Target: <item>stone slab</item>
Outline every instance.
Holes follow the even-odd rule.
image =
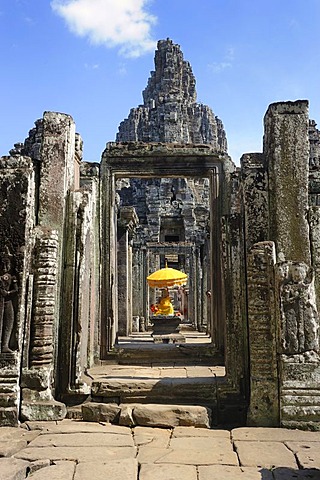
[[[153,447],[168,448],[169,442],[172,432],[172,430],[156,428],[144,427],[140,427],[138,426],[133,429],[134,438],[134,442],[136,446],[148,445]]]
[[[298,461],[301,467],[307,469],[313,468],[320,469],[320,442],[286,442],[287,447],[295,453]]]
[[[131,436],[131,431],[129,428],[115,425],[107,424],[102,424],[69,419],[64,420],[59,422],[26,422],[27,426],[32,430],[40,430],[41,434],[50,433],[112,433]]]
[[[187,377],[190,378],[200,378],[213,377],[214,375],[209,367],[191,367],[187,366],[186,369]]]
[[[224,449],[218,450],[214,450],[208,449],[199,451],[197,450],[191,450],[171,448],[166,449],[162,448],[153,448],[149,446],[143,446],[139,448],[138,457],[138,462],[141,464],[148,464],[152,463],[159,464],[171,464],[194,465],[211,465],[215,464],[226,465],[238,465],[238,458],[235,452],[232,451],[232,448],[225,450]]]
[[[125,459],[120,462],[118,461],[109,461],[107,464],[105,463],[98,464],[90,462],[86,463],[81,463],[77,465],[74,480],[104,480],[108,479],[113,480],[137,480],[138,476],[138,464],[136,459],[130,458],[132,459]]]
[[[241,441],[237,441],[233,442],[239,457],[240,465],[245,466],[252,467],[256,466],[268,468],[277,467],[285,467],[296,468],[298,467],[293,453],[283,444],[278,442]]]
[[[272,471],[274,479],[275,480],[320,480],[320,471],[318,470],[306,469],[299,470],[286,468],[277,468]]]
[[[175,427],[173,430],[172,437],[176,438],[185,437],[200,437],[225,438],[230,440],[230,432],[227,430],[222,430],[206,429],[194,427],[188,427],[182,426],[184,427]]]
[[[171,465],[163,464],[156,465],[150,464],[143,464],[140,469],[139,480],[197,480],[197,470],[195,466],[188,465],[184,465],[170,464]]]
[[[101,422],[114,423],[118,423],[117,420],[119,420],[121,408],[116,404],[110,404],[91,402],[82,405],[82,417],[84,421],[93,422]]]
[[[37,480],[42,480],[46,479],[51,480],[74,480],[74,475],[76,466],[75,462],[67,461],[62,461],[49,466],[43,468],[38,470],[29,476],[28,475],[28,479]]]
[[[27,441],[22,439],[13,439],[15,440],[0,441],[0,457],[9,457],[13,455],[19,451],[27,447]]]
[[[9,458],[0,458],[0,480],[24,480],[27,474],[27,470],[29,463],[25,461],[19,459]]]
[[[162,368],[161,371],[161,377],[164,378],[185,378],[187,377],[187,373],[185,368]]]
[[[114,378],[123,378],[132,379],[139,378],[143,379],[154,378],[161,378],[161,373],[159,368],[143,367],[140,368],[136,367],[130,367],[126,366],[126,367],[113,368],[98,375],[94,374],[94,378],[100,380]]]
[[[311,441],[320,442],[320,432],[315,432],[299,430],[295,430],[282,428],[256,427],[241,427],[232,430],[231,433],[232,439],[235,441],[239,440],[260,441],[272,441],[276,442],[293,441]]]
[[[88,440],[88,447],[83,447],[30,447],[30,446],[16,454],[14,457],[30,461],[34,461],[42,459],[49,459],[52,461],[66,460],[65,461],[92,462],[107,462],[111,460],[121,460],[125,458],[135,458],[136,454],[136,448],[132,447],[99,447],[101,446],[91,447]]]
[[[51,434],[39,435],[35,440],[30,443],[30,447],[64,447],[62,446],[70,447],[87,446],[89,441],[91,447],[98,446],[129,447],[133,447],[134,445],[132,436],[103,433],[90,433],[90,436],[86,433],[77,433],[61,434]]]
[[[210,411],[204,407],[191,405],[192,406],[174,405],[146,404],[148,405],[137,405],[133,411],[133,417],[137,425],[144,426],[162,427],[189,426],[194,426],[206,428],[210,428]]]
[[[24,440],[28,443],[39,435],[39,432],[32,432],[27,430],[23,428],[15,427],[1,427],[0,430],[0,442],[10,441],[17,440]]]
[[[246,467],[229,466],[215,465],[210,466],[199,466],[198,469],[199,473],[198,480],[263,480],[274,480],[273,476],[271,471],[266,469]]]
[[[231,442],[228,438],[198,437],[181,437],[177,438],[172,438],[170,441],[169,447],[175,449],[179,449],[203,451],[209,450],[214,451],[233,452],[233,447]]]

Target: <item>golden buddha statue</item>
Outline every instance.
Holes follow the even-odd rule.
[[[174,309],[170,299],[170,297],[168,294],[165,296],[163,296],[158,304],[156,304],[155,315],[163,315],[165,316],[174,315]]]

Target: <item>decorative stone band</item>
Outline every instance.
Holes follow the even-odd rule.
[[[40,367],[51,364],[53,359],[53,333],[55,312],[57,285],[57,269],[58,247],[58,236],[55,230],[42,231],[36,242],[36,250],[35,255],[36,259],[35,266],[34,298],[31,331],[31,367]]]

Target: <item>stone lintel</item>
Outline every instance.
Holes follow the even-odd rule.
[[[185,144],[148,143],[136,142],[112,143],[110,141],[102,156],[102,166],[110,167],[118,177],[140,177],[151,178],[156,176],[163,177],[175,177],[177,178],[189,176],[194,177],[204,177],[209,176],[214,169],[219,168],[225,163],[229,166],[230,158],[227,154],[222,154],[209,145]],[[174,163],[175,168],[171,169]]]

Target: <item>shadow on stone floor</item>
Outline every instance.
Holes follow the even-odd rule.
[[[294,479],[303,480],[320,480],[320,469],[303,469],[301,470],[284,467],[278,467],[273,469],[266,469],[264,468],[260,470],[261,476],[261,480],[296,480]]]

